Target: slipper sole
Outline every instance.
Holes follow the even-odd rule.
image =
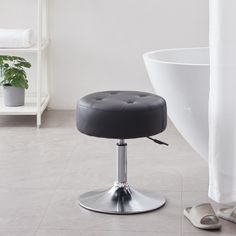
[[[205,230],[217,230],[221,228],[221,226],[218,222],[218,224],[210,225],[206,225],[200,224],[198,225],[194,223],[191,219],[190,215],[188,211],[188,209],[190,210],[191,208],[185,208],[184,211],[184,215],[190,222],[194,227]]]

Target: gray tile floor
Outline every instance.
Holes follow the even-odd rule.
[[[165,207],[155,212],[129,216],[120,216],[100,214],[87,211],[77,206],[76,201],[79,194],[95,188],[108,187],[113,183],[115,167],[115,145],[116,141],[89,137],[78,133],[75,127],[74,112],[66,111],[47,111],[44,116],[44,123],[40,130],[35,129],[35,117],[0,117],[0,236],[76,236],[80,235],[89,236],[93,235],[98,236],[135,236],[144,235],[175,236],[236,235],[236,225],[221,220],[223,227],[220,232],[208,232],[195,229],[182,215],[182,208],[207,201],[208,170],[207,165],[189,146],[183,139],[170,122],[165,133],[158,136],[161,140],[169,142],[169,147],[159,146],[146,139],[128,140],[128,173],[129,181],[134,187],[147,189],[161,192],[167,197],[168,201]],[[214,203],[215,208],[220,207]]]

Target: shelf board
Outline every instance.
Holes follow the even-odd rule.
[[[8,52],[6,53],[13,52],[37,52],[41,50],[41,51],[47,48],[49,43],[48,39],[47,41],[44,41],[41,46],[40,49],[37,45],[27,48],[0,48],[0,53],[1,53]]]
[[[35,96],[26,96],[25,100],[25,104],[24,106],[14,107],[6,107],[4,104],[3,97],[0,97],[0,115],[36,115],[37,113],[37,97]],[[47,106],[49,101],[49,96],[47,95],[48,96],[43,96],[41,100],[41,113],[43,113],[43,112]]]

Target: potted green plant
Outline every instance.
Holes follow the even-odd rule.
[[[0,79],[1,77],[0,85],[3,86],[3,90],[4,102],[6,106],[12,107],[19,106],[23,106],[25,102],[25,89],[28,89],[28,84],[27,75],[25,69],[31,67],[31,64],[23,58],[21,57],[5,55],[0,55]]]

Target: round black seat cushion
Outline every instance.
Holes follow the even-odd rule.
[[[165,130],[167,122],[167,109],[165,100],[161,97],[150,93],[135,91],[105,91],[103,92],[99,92],[88,95],[80,99],[77,105],[77,126],[78,130],[87,135],[99,137],[121,139],[125,139],[143,137],[151,136],[159,133]]]

